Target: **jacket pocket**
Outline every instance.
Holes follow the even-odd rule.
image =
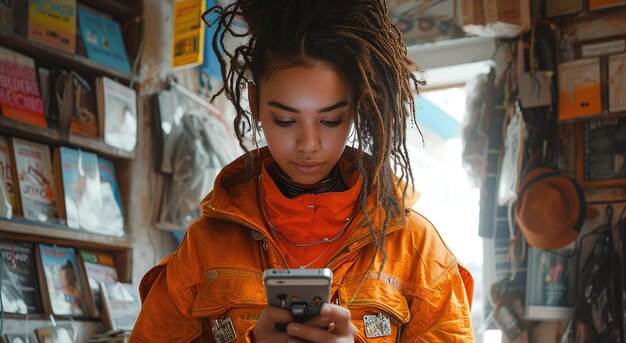
[[[376,279],[369,278],[364,281],[355,297],[354,293],[357,285],[340,286],[339,291],[340,301],[350,309],[352,321],[357,329],[357,341],[368,342],[395,342],[399,341],[399,336],[402,325],[407,323],[410,319],[410,314],[407,300],[398,288],[386,282]]]
[[[203,328],[202,336],[210,341],[214,341],[212,330],[221,323],[223,332],[228,333],[231,329],[236,335],[236,342],[243,341],[247,331],[258,319],[262,310],[266,305],[266,297],[261,277],[262,273],[242,270],[228,269],[216,269],[208,271],[205,275],[205,280],[199,284],[192,310],[192,316],[201,320]]]

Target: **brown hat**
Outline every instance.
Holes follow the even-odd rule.
[[[544,168],[535,168],[526,175],[518,187],[518,199],[515,205],[515,216],[518,224],[528,243],[532,246],[543,249],[561,249],[575,240],[584,223],[586,206],[584,192],[576,181],[554,169]]]

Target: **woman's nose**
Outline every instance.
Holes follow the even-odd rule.
[[[309,126],[304,126],[299,130],[296,144],[296,148],[301,151],[308,152],[312,152],[318,150],[320,147],[321,143],[319,131],[317,128]]]

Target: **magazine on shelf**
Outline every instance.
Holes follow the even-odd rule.
[[[79,275],[80,271],[78,267],[76,256],[73,248],[69,247],[53,246],[42,244],[36,245],[38,261],[37,267],[42,291],[43,302],[46,313],[57,315],[68,315],[82,317],[87,315],[85,296],[86,287],[83,283],[84,278]]]
[[[0,240],[0,268],[2,268],[1,289],[1,294],[4,313],[29,314],[38,314],[42,313],[42,307],[37,279],[35,260],[35,252],[32,244],[2,240]]]
[[[65,219],[68,227],[75,229],[81,229],[92,232],[98,232],[101,207],[100,180],[98,158],[96,154],[66,147],[57,147],[54,154],[55,186],[57,190],[57,209],[60,218]]]
[[[119,23],[108,17],[82,6],[78,6],[78,23],[81,39],[84,45],[89,59],[114,69],[130,76],[131,70],[121,30]]]
[[[572,246],[556,251],[543,250],[529,246],[528,251],[527,283],[526,292],[526,319],[535,320],[561,320],[568,319],[573,313],[576,296],[575,291],[576,276],[575,265],[576,258]]]
[[[44,104],[41,97],[37,81],[37,74],[34,60],[29,57],[8,49],[0,47],[0,78],[6,81],[7,86],[3,85],[0,89],[0,114],[5,117],[28,124],[43,127],[47,126],[44,111]]]
[[[96,96],[101,130],[106,144],[128,152],[134,151],[137,140],[137,109],[136,94],[134,90],[118,82],[106,77],[98,77],[96,80]]]
[[[44,144],[32,142],[16,138],[12,138],[11,143],[13,150],[14,163],[19,190],[19,195],[23,216],[27,219],[43,222],[55,222],[57,213],[55,202],[55,196],[53,182],[52,164],[49,147]]]
[[[9,144],[9,140],[5,136],[0,136],[0,178],[4,181],[6,190],[9,196],[9,200],[13,210],[13,214],[20,214],[19,199],[19,192],[17,189],[17,184],[14,173],[14,168],[11,155],[11,148]]]
[[[125,234],[124,227],[124,213],[121,195],[115,169],[114,163],[110,160],[98,156],[99,171],[100,173],[100,180],[101,208],[99,212],[100,217],[98,233],[120,237]]]
[[[100,282],[110,283],[114,283],[119,281],[118,275],[113,255],[107,253],[92,251],[81,249],[78,255],[79,262],[84,270],[83,274],[86,278],[85,284],[88,284],[91,291],[87,292],[88,307],[92,316],[96,317],[100,317],[102,312],[102,301],[100,287]]]
[[[29,1],[28,24],[28,39],[41,43],[55,49],[71,54],[75,54],[76,38],[76,0],[48,0],[44,1]]]
[[[104,307],[103,316],[106,316],[105,323],[110,324],[109,330],[123,330],[132,331],[137,318],[141,309],[141,302],[138,291],[132,284],[119,282],[111,283],[101,282],[100,284]]]

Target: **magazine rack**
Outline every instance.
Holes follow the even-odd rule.
[[[120,282],[131,282],[131,273],[132,243],[130,236],[128,203],[130,162],[136,157],[135,151],[126,151],[107,145],[101,137],[88,137],[49,127],[36,127],[0,115],[0,136],[18,138],[47,145],[51,152],[60,145],[96,154],[113,162],[115,167],[124,209],[125,235],[121,237],[110,236],[81,230],[71,229],[61,223],[46,223],[27,220],[18,215],[10,219],[0,219],[0,239],[6,241],[53,245],[104,252],[113,255]],[[77,45],[76,54],[70,54],[27,38],[24,32],[14,31],[4,32],[0,31],[0,46],[34,59],[37,66],[75,70],[91,82],[97,78],[105,76],[127,86],[133,82],[132,74],[124,73],[107,65],[90,59]],[[77,6],[86,6],[119,23],[122,29],[123,38],[130,65],[139,53],[141,29],[138,23],[142,13],[142,0],[120,0],[101,1],[97,0],[76,0]],[[5,314],[4,332],[23,332],[25,327],[32,332],[35,328],[46,325],[49,313],[23,315],[13,314]],[[90,318],[79,318],[75,321],[80,337],[86,339],[98,332],[104,332],[102,318],[92,317]],[[28,19],[18,15],[13,20],[28,23]],[[56,317],[62,321],[74,321],[73,318]],[[80,37],[80,28],[76,27],[76,34]]]

